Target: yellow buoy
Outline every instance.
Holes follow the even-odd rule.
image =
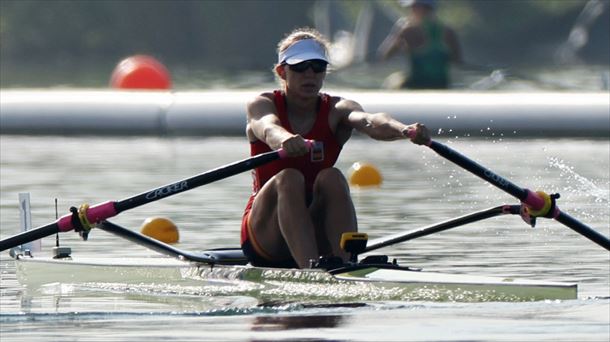
[[[179,233],[177,228],[175,224],[170,220],[166,218],[160,217],[152,217],[145,220],[141,227],[140,232],[145,235],[163,242],[170,244],[178,242],[179,238]]]
[[[360,162],[355,162],[350,169],[349,178],[350,184],[354,186],[379,186],[382,182],[382,177],[379,170],[372,164]]]

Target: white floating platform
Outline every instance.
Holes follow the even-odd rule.
[[[0,90],[0,134],[118,135],[244,135],[246,122],[245,105],[262,90],[168,92],[164,91],[67,90]],[[434,134],[453,136],[482,136],[502,138],[531,136],[610,137],[610,96],[609,92],[589,93],[499,93],[379,91],[327,90],[331,94],[357,100],[369,112],[386,112],[406,123],[420,122],[426,124]]]

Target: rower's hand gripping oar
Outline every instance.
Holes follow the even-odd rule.
[[[557,194],[549,195],[542,191],[534,192],[528,189],[520,187],[447,146],[441,143],[429,139],[424,143],[438,154],[490,183],[520,200],[522,204],[522,216],[526,222],[534,226],[536,217],[543,217],[552,218],[570,228],[606,249],[610,251],[610,239],[567,214],[559,210],[556,201],[560,196]],[[416,136],[416,130],[411,130],[407,133],[414,142],[421,144],[421,138]],[[419,142],[414,141],[415,138],[420,138]]]
[[[216,181],[247,171],[279,159],[286,158],[288,153],[282,149],[264,153],[208,171],[198,175],[148,191],[120,201],[109,201],[90,206],[84,204],[78,209],[74,207],[70,208],[71,213],[61,217],[54,222],[7,238],[0,241],[0,252],[59,232],[65,232],[75,229],[85,240],[91,228],[97,223],[115,216],[124,211],[131,209]],[[309,149],[313,149],[314,141],[306,141]]]

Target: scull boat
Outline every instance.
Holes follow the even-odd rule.
[[[185,251],[104,220],[98,227],[143,246],[163,253],[171,257],[138,257],[118,258],[88,257],[81,258],[64,255],[58,258],[33,256],[30,252],[13,249],[12,255],[15,260],[17,277],[21,284],[33,288],[49,283],[90,284],[113,283],[190,285],[223,284],[228,285],[244,281],[265,285],[276,281],[296,283],[323,284],[345,284],[357,286],[370,286],[393,291],[394,295],[402,298],[444,301],[513,301],[564,300],[577,298],[577,284],[523,279],[429,272],[414,268],[399,266],[396,260],[390,261],[383,255],[370,255],[359,261],[340,264],[321,264],[318,268],[304,269],[290,269],[257,267],[247,264],[247,260],[240,249],[222,249],[199,252]],[[454,222],[444,223],[413,231],[410,238],[450,228]],[[364,250],[364,245],[360,244],[356,251],[346,247],[353,254]],[[488,209],[497,213],[499,208]]]
[[[15,260],[18,278],[26,285],[53,281],[54,276],[61,282],[139,282],[204,281],[208,282],[243,281],[268,284],[278,280],[305,283],[336,283],[397,289],[411,293],[423,293],[428,295],[417,299],[458,300],[498,300],[503,301],[557,299],[573,299],[577,297],[577,284],[507,278],[426,272],[399,265],[385,256],[367,255],[373,250],[503,214],[517,214],[533,227],[539,217],[552,218],[604,248],[610,251],[610,242],[608,238],[562,211],[556,206],[557,194],[549,195],[541,191],[535,192],[518,186],[445,145],[431,140],[426,145],[440,155],[522,201],[520,205],[504,205],[487,209],[412,231],[374,240],[369,243],[365,234],[348,234],[341,246],[352,255],[348,262],[335,263],[324,260],[318,261],[309,269],[275,269],[246,266],[246,259],[240,249],[212,250],[198,253],[181,250],[107,221],[122,212],[164,198],[255,168],[286,156],[283,150],[268,152],[118,201],[110,201],[91,206],[71,207],[70,213],[49,224],[0,240],[0,252],[9,249]],[[42,258],[16,247],[56,233],[75,230],[85,239],[94,226],[170,257],[145,259],[129,258],[119,260],[98,258],[91,259],[72,257],[63,251],[56,254],[57,258]],[[365,259],[359,260],[359,255],[365,255]]]
[[[221,282],[228,285],[233,281],[245,281],[263,284],[274,281],[306,283],[344,283],[368,285],[399,291],[401,298],[416,298],[429,300],[490,301],[513,301],[564,300],[577,299],[577,284],[522,279],[428,272],[388,263],[384,264],[365,262],[330,270],[316,269],[283,269],[255,267],[250,265],[209,264],[169,258],[72,258],[54,259],[50,257],[37,257],[17,255],[15,259],[17,277],[20,283],[30,288],[35,288],[52,283],[80,284],[85,283],[169,284],[202,285]],[[206,251],[206,255],[213,256],[215,251]]]

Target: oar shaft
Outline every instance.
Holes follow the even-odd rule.
[[[151,190],[135,196],[119,201],[108,201],[94,205],[84,210],[87,220],[91,225],[115,216],[124,211],[174,195],[194,188],[250,170],[286,156],[285,150],[278,150],[260,154],[183,180]],[[59,218],[56,222],[21,233],[0,241],[0,252],[4,250],[60,232],[70,231],[76,228],[72,213]]]
[[[456,151],[445,145],[431,140],[428,145],[432,149],[440,155],[469,171],[508,193],[516,197],[529,207],[535,210],[539,210],[545,206],[544,199],[537,194],[527,189],[519,187],[511,182]],[[564,213],[556,207],[551,217],[572,229],[604,248],[610,251],[610,240],[593,229]]]
[[[149,203],[207,184],[250,170],[280,158],[284,151],[280,150],[265,153],[254,156],[247,159],[223,166],[189,178],[160,187],[114,203],[114,207],[118,213],[141,206],[141,205]]]
[[[610,251],[610,239],[577,220],[571,216],[563,212],[559,212],[561,213],[554,219],[561,223],[594,242],[604,248]]]
[[[0,240],[0,251],[2,251],[33,241],[52,235],[60,231],[57,222],[54,222],[45,226],[44,226],[29,230],[20,234],[17,234],[8,238]]]
[[[440,155],[492,184],[517,198],[522,201],[525,201],[528,195],[528,191],[514,184],[501,176],[445,145],[432,140],[429,147]]]

